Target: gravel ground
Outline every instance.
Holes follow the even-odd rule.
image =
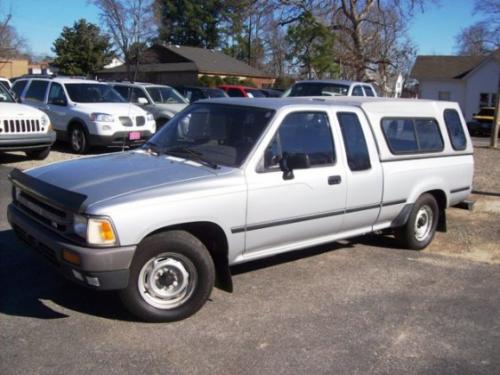
[[[500,149],[494,149],[487,147],[475,147],[474,151],[475,153],[474,157],[475,161],[474,190],[484,192],[496,193],[500,195]]]

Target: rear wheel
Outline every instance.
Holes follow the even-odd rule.
[[[71,126],[69,136],[70,145],[73,152],[79,154],[85,154],[89,150],[90,146],[87,134],[83,127],[79,124],[74,124],[76,125]]]
[[[415,203],[407,223],[396,231],[396,237],[405,248],[416,250],[424,249],[433,239],[438,222],[439,216],[439,209],[435,198],[430,194],[422,194]]]
[[[29,150],[25,151],[25,155],[26,154],[28,158],[36,160],[44,160],[49,155],[50,151],[50,147],[45,147],[47,148]]]
[[[120,296],[126,308],[132,313],[143,320],[157,322],[166,322],[179,320],[189,317],[200,309],[209,297],[214,285],[215,275],[215,268],[211,257],[207,249],[197,238],[185,231],[175,230],[149,236],[138,247],[130,269],[130,277],[128,287],[120,292]]]

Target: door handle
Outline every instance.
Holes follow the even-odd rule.
[[[337,175],[333,176],[329,176],[328,179],[328,184],[331,185],[340,184],[342,179],[340,175]]]

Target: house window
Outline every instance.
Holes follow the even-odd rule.
[[[495,107],[496,105],[497,98],[497,94],[496,93],[492,93],[491,96],[490,105],[491,107]]]
[[[450,100],[451,96],[451,95],[449,91],[439,91],[438,94],[438,100],[441,100],[446,101]]]
[[[489,94],[487,93],[480,93],[479,100],[479,105],[480,109],[482,107],[489,106]]]

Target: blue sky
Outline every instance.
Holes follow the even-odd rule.
[[[76,19],[84,18],[91,22],[99,23],[98,10],[86,0],[2,0],[3,12],[11,11],[13,16],[12,23],[21,35],[26,39],[31,50],[36,54],[42,54],[51,53],[52,43],[60,34],[64,26],[71,26]],[[417,13],[410,26],[409,31],[410,36],[417,45],[419,54],[452,54],[454,50],[454,37],[461,29],[477,21],[480,17],[472,15],[473,0],[439,0],[439,5],[428,5],[423,13]]]

